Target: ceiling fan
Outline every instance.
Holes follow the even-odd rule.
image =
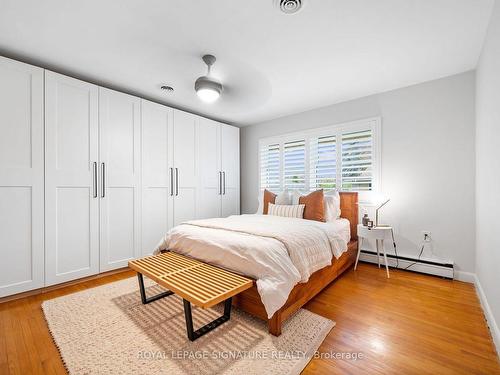
[[[211,66],[216,62],[216,57],[212,55],[208,54],[201,57],[207,66],[207,74],[198,78],[195,82],[195,90],[199,98],[203,101],[210,103],[216,101],[220,96],[223,90],[223,85],[214,78],[210,76],[211,70]]]

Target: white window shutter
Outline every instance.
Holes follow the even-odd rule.
[[[365,191],[372,190],[373,170],[373,153],[372,130],[353,132],[342,134],[341,157],[341,168],[342,190],[347,191]]]
[[[285,142],[283,149],[283,184],[284,188],[293,189],[305,189],[306,185],[306,144],[305,140],[299,140],[297,141]]]
[[[266,145],[261,147],[260,152],[260,190],[268,189],[272,191],[280,191],[280,144],[272,144],[270,145]]]
[[[330,136],[316,137],[311,138],[309,154],[310,166],[309,170],[310,186],[310,190],[322,189],[329,190],[337,188],[337,149],[336,138],[335,134]]]
[[[286,189],[314,190],[318,189],[347,191],[364,192],[380,189],[380,118],[373,118],[340,124],[262,139],[259,142],[260,179],[259,186],[261,190],[266,188],[276,192]]]

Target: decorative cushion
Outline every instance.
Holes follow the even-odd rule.
[[[323,222],[325,221],[324,208],[324,196],[323,189],[321,189],[304,196],[299,197],[299,204],[305,204],[304,214],[303,218],[309,220],[313,220]]]
[[[291,196],[288,190],[286,189],[276,194],[275,200],[271,203],[282,205],[287,205],[292,204],[291,200]],[[257,214],[264,214],[264,192],[260,192],[258,199],[259,205],[257,212]],[[273,194],[275,194],[269,191],[268,191],[269,193]]]
[[[271,192],[266,189],[263,194],[263,213],[264,215],[268,214],[268,205],[269,203],[273,203],[274,205],[277,195]]]
[[[277,205],[269,202],[268,207],[268,215],[296,218],[303,218],[304,210],[305,206],[304,204],[294,205]]]
[[[339,219],[341,215],[340,202],[340,196],[338,190],[332,190],[324,192],[324,217],[326,222],[330,222]],[[298,204],[300,197],[309,193],[310,192],[297,190],[292,190],[290,194],[291,194],[291,204]]]

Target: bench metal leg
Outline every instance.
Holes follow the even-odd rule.
[[[168,296],[172,295],[174,293],[171,291],[167,291],[163,292],[151,297],[146,297],[146,294],[144,285],[143,276],[141,273],[137,273],[138,279],[141,298],[143,304],[147,304],[149,303]]]
[[[225,302],[224,309],[224,314],[220,317],[216,319],[195,331],[194,331],[193,327],[193,323],[191,307],[191,303],[185,299],[183,299],[184,305],[184,309],[186,322],[187,334],[190,341],[193,341],[211,331],[222,324],[226,322],[230,319],[231,308],[232,304],[232,298],[228,298]]]

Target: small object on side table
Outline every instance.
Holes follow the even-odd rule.
[[[365,240],[374,239],[376,243],[378,266],[380,269],[380,245],[383,255],[386,269],[387,277],[388,278],[390,277],[389,273],[388,262],[384,244],[384,240],[390,236],[392,231],[392,227],[388,226],[377,226],[373,227],[373,220],[371,223],[372,227],[366,227],[359,223],[357,227],[357,232],[359,241],[358,246],[358,251],[355,264],[354,270],[356,270],[360,255],[363,244]]]
[[[369,219],[368,214],[365,213],[363,217],[362,218],[362,222],[363,226],[368,226],[368,223]]]

